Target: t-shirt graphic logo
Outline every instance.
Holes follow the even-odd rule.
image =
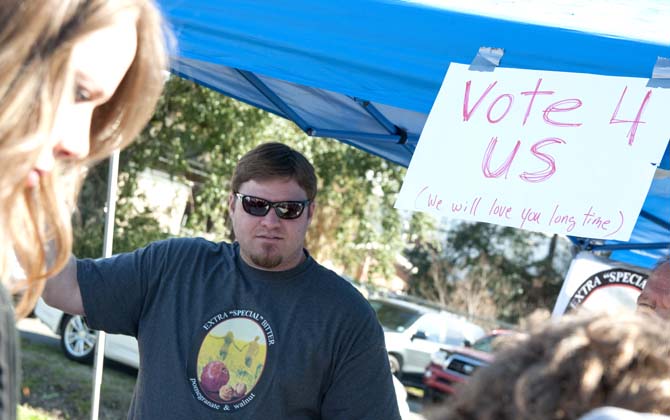
[[[210,408],[221,411],[235,411],[244,407],[252,402],[256,396],[254,388],[262,376],[268,356],[268,349],[276,341],[269,323],[263,316],[252,310],[240,310],[236,309],[216,314],[203,324],[201,333],[197,335],[190,358],[188,370],[191,387],[196,399]]]

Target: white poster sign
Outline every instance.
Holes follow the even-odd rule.
[[[579,307],[595,312],[621,313],[625,311],[631,312],[635,310],[637,297],[646,284],[648,274],[644,269],[630,267],[597,257],[589,252],[580,252],[572,261],[558,297],[552,315],[554,317],[559,317],[563,314]]]
[[[586,74],[499,68],[492,72],[469,71],[466,65],[452,63],[425,125],[405,178],[396,204],[397,208],[430,212],[439,216],[492,223],[525,229],[593,238],[628,240],[637,219],[655,171],[670,137],[670,89],[647,87],[648,79],[601,76]]]

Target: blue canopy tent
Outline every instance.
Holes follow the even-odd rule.
[[[670,4],[657,0],[623,0],[619,2],[569,0],[547,3],[531,0],[521,5],[510,0],[455,1],[339,0],[277,2],[260,0],[231,0],[224,2],[201,0],[159,0],[160,4],[177,37],[177,54],[173,58],[172,71],[176,74],[293,121],[310,136],[334,138],[404,166],[408,165],[429,112],[450,62],[470,63],[482,46],[504,48],[501,67],[535,69],[650,78],[658,56],[670,57]],[[670,171],[670,144],[663,157],[659,157],[659,168],[631,238],[628,243],[572,238],[581,248],[615,250],[610,257],[649,268],[660,256],[670,254]]]
[[[157,0],[176,36],[178,47],[171,66],[173,73],[290,120],[311,136],[333,138],[407,167],[450,62],[471,63],[481,47],[504,48],[501,67],[533,69],[651,78],[658,57],[670,57],[670,2],[663,0],[521,0],[316,0],[271,1],[267,0]],[[647,268],[663,255],[670,255],[670,143],[663,156],[659,156],[659,166],[629,243],[572,238],[581,248],[615,250],[610,257]],[[118,155],[111,159],[108,199],[110,204],[105,235],[105,255],[111,255],[111,233]],[[102,352],[97,351],[91,419],[97,419],[101,378]],[[104,348],[104,333],[99,334],[97,349]]]

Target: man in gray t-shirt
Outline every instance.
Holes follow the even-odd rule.
[[[137,336],[140,350],[140,370],[129,419],[210,419],[219,417],[297,419],[400,419],[381,328],[370,305],[351,285],[319,264],[304,249],[305,235],[315,210],[316,178],[312,165],[299,153],[280,143],[268,143],[255,148],[240,159],[234,173],[228,201],[236,242],[232,244],[185,238],[157,242],[134,252],[98,260],[72,260],[62,272],[47,282],[44,301],[69,313],[86,314],[91,328]]]

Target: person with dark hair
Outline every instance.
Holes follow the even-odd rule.
[[[510,343],[498,354],[492,364],[479,369],[473,376],[433,418],[453,420],[559,420],[576,419],[592,415],[596,418],[615,418],[613,412],[631,414],[626,419],[648,419],[640,413],[670,415],[670,333],[662,322],[632,313],[624,315],[579,313],[565,316],[559,321],[537,327],[528,335],[517,335],[515,343]]]
[[[91,328],[135,336],[139,343],[141,366],[129,417],[133,419],[198,419],[225,418],[328,419],[400,419],[381,326],[371,306],[355,288],[335,273],[318,264],[305,249],[305,236],[316,207],[317,180],[312,165],[303,155],[281,143],[265,143],[242,156],[235,169],[228,201],[235,243],[213,243],[203,239],[181,238],[157,242],[139,250],[102,260],[71,260],[62,272],[47,282],[44,298],[47,303],[73,314],[85,314]],[[221,337],[231,339],[222,354]]]
[[[71,254],[71,217],[81,179],[89,167],[134,140],[151,116],[162,90],[167,61],[165,41],[169,31],[165,30],[160,12],[153,0],[3,0],[0,4],[0,184],[0,366],[0,420],[15,419],[20,381],[19,353],[15,321],[30,313],[41,293],[47,277],[63,267]],[[47,265],[47,254],[53,256]]]
[[[643,290],[638,297],[637,304],[637,312],[645,314],[653,314],[664,320],[670,320],[670,259],[664,259],[653,269],[647,281]]]

